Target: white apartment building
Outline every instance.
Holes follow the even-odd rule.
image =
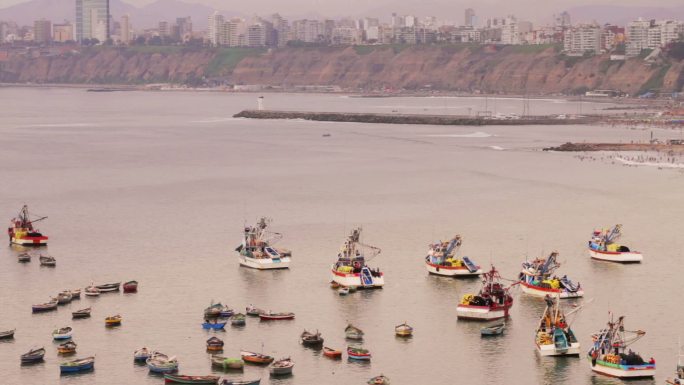
[[[594,24],[581,24],[566,30],[564,36],[564,51],[569,55],[573,55],[580,56],[586,53],[592,53],[596,54],[601,52],[601,26]]]

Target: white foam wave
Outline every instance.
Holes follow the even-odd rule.
[[[464,134],[439,134],[427,135],[425,136],[432,137],[442,137],[463,138],[483,138],[492,137],[493,135],[485,132],[477,131],[479,132],[475,132]]]

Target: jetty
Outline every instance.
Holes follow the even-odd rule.
[[[515,118],[504,118],[493,116],[432,115],[425,114],[375,113],[329,112],[294,111],[270,110],[244,110],[232,116],[238,118],[263,119],[295,119],[316,121],[366,123],[393,124],[437,125],[472,126],[497,125],[575,125],[595,123],[601,119],[597,116],[589,116],[560,118],[556,116],[526,116]]]

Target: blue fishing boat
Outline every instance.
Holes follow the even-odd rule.
[[[203,329],[216,329],[214,330],[220,329],[224,329],[225,326],[227,322],[204,322],[202,325]]]
[[[94,368],[94,364],[95,358],[93,357],[88,357],[86,358],[78,359],[70,361],[64,362],[60,365],[60,373],[71,373],[85,371],[90,370]]]

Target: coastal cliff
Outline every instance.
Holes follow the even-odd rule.
[[[453,91],[541,95],[563,93],[578,93],[592,89],[615,89],[632,94],[655,89],[667,92],[681,91],[684,86],[684,61],[667,58],[653,65],[636,58],[625,61],[610,61],[607,55],[579,58],[560,55],[553,47],[535,46],[518,46],[496,47],[461,45],[432,45],[426,46],[292,47],[271,50],[238,48],[232,49],[213,49],[168,47],[94,48],[58,55],[35,57],[12,57],[0,63],[0,83],[59,83],[118,84],[173,83],[198,85],[209,79],[219,79],[229,84],[241,84],[275,86],[329,85],[351,90],[410,90],[427,89]]]

